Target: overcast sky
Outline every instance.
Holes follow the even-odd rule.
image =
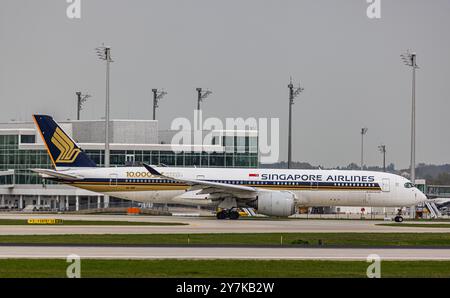
[[[448,91],[450,83],[450,0],[381,0],[381,19],[369,19],[366,14],[367,0],[271,0],[151,0],[81,0],[81,19],[69,19],[66,15],[66,0],[0,0],[0,121],[29,120],[32,113],[49,113],[59,120],[76,118],[75,91],[81,90],[93,96],[82,112],[83,119],[97,119],[104,116],[104,64],[97,59],[93,49],[103,42],[111,46],[114,60],[111,69],[111,118],[152,119],[151,88],[165,88],[169,93],[159,105],[160,129],[167,129],[174,117],[192,118],[196,100],[195,87],[209,88],[214,92],[203,105],[204,117],[280,117],[281,133],[281,161],[286,159],[288,95],[287,85],[291,76],[305,88],[294,106],[293,133],[293,159],[330,167],[360,161],[360,130],[364,125],[369,128],[365,141],[366,163],[370,165],[380,164],[382,159],[377,147],[381,142],[387,145],[387,161],[395,163],[397,167],[409,167],[410,149],[411,73],[398,56],[409,47],[417,52],[420,69],[417,76],[417,162],[436,163],[450,163],[450,100]]]

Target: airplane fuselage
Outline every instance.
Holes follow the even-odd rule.
[[[380,207],[398,207],[415,205],[427,199],[417,188],[411,186],[406,178],[397,175],[381,172],[361,171],[323,170],[253,169],[219,168],[190,168],[161,167],[156,168],[166,176],[182,180],[199,180],[236,185],[249,186],[262,191],[267,190],[286,191],[294,194],[296,206],[357,206]],[[144,167],[113,167],[111,168],[90,168],[64,169],[59,172],[81,177],[79,180],[56,179],[60,182],[81,188],[128,200],[156,203],[174,203],[190,205],[218,205],[214,194],[202,194],[201,191],[191,190],[191,186],[177,181],[155,177],[148,172]],[[242,199],[247,199],[248,194],[242,194]]]

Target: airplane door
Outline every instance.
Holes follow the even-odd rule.
[[[117,186],[117,182],[118,176],[115,172],[114,174],[110,174],[109,181],[110,179],[110,186]]]
[[[390,190],[390,179],[388,178],[384,178],[383,177],[382,182],[381,188],[383,192],[389,192]]]

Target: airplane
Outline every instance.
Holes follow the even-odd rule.
[[[119,198],[142,202],[182,204],[196,206],[212,206],[217,208],[217,219],[239,219],[238,207],[253,207],[261,214],[270,216],[287,217],[293,215],[297,207],[346,206],[385,207],[403,207],[416,205],[426,201],[427,197],[406,178],[391,173],[368,171],[280,169],[246,168],[225,168],[159,167],[145,164],[141,167],[98,167],[74,141],[49,115],[33,115],[33,119],[44,142],[54,169],[32,169],[43,177],[57,182]],[[403,219],[400,209],[394,221],[402,223]]]

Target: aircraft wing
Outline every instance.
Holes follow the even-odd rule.
[[[184,183],[191,186],[190,190],[200,190],[199,194],[228,194],[240,196],[244,195],[248,195],[253,197],[258,191],[256,188],[247,186],[227,184],[215,182],[207,181],[192,179],[180,179],[164,175],[164,174],[159,172],[150,166],[144,163],[143,166],[154,176],[161,177],[161,178]]]
[[[61,171],[57,171],[49,169],[30,169],[34,172],[38,173],[45,178],[46,176],[48,177],[57,178],[65,180],[73,180],[71,181],[79,180],[83,180],[84,178],[70,174],[62,173]]]

